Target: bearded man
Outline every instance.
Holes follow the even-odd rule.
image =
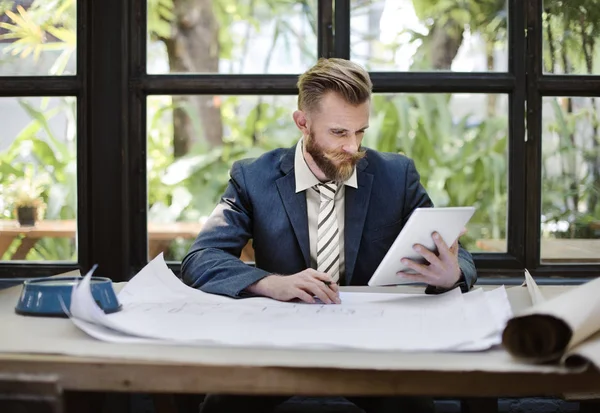
[[[433,206],[412,160],[400,154],[383,153],[362,147],[361,143],[369,125],[372,84],[367,71],[349,60],[331,58],[321,60],[298,78],[298,109],[292,115],[302,136],[294,147],[273,150],[257,158],[238,161],[232,166],[229,183],[220,201],[182,262],[181,277],[186,284],[206,292],[234,297],[264,296],[283,301],[298,300],[331,304],[340,303],[339,286],[366,285],[415,208]],[[438,249],[437,255],[417,245],[416,250],[427,260],[426,266],[410,260],[406,263],[417,274],[399,274],[427,285],[426,292],[433,293],[446,291],[460,285],[463,291],[469,291],[477,277],[472,256],[456,242],[449,246],[432,234]],[[208,395],[202,407],[202,413],[250,411],[270,412],[288,397]],[[367,412],[417,412],[434,411],[432,399],[408,398],[347,397]],[[239,259],[242,250],[251,238],[255,254],[255,266],[248,265]]]

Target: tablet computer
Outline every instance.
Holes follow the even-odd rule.
[[[412,248],[417,243],[432,251],[437,252],[437,248],[432,238],[432,232],[438,232],[449,247],[457,240],[461,232],[476,211],[474,207],[467,206],[465,207],[438,207],[416,208],[413,212],[367,284],[371,286],[378,286],[414,283],[414,280],[409,280],[395,274],[399,271],[414,273],[412,269],[401,263],[401,258],[408,258],[420,263],[426,263],[425,259]]]

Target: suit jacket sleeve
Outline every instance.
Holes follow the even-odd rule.
[[[243,290],[252,284],[270,274],[267,272],[246,264],[239,259],[242,250],[252,236],[252,206],[247,194],[243,169],[241,163],[234,163],[231,170],[229,183],[219,203],[209,218],[182,262],[181,275],[183,282],[192,287],[200,289],[206,292],[234,297],[239,297],[243,294]]]
[[[405,223],[415,208],[420,207],[433,207],[433,204],[420,182],[420,177],[412,160],[411,159],[406,173],[405,203],[404,218]],[[464,281],[465,287],[463,291],[469,290],[473,286],[477,279],[477,274],[474,262],[471,254],[466,250],[462,246],[459,241],[458,259],[458,263],[461,270]],[[426,293],[440,293],[448,290],[433,287],[435,286],[427,286]]]

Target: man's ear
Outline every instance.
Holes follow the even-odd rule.
[[[304,135],[308,135],[309,131],[308,125],[308,121],[305,112],[304,112],[300,110],[296,110],[293,114],[293,118],[295,123],[298,128],[303,134]]]

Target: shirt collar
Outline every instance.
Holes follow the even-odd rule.
[[[303,141],[301,138],[296,146],[294,165],[295,169],[295,177],[296,193],[302,192],[311,187],[321,183],[312,172],[308,166],[304,158],[302,149]],[[357,176],[356,167],[351,176],[343,183],[346,185],[357,189]]]

